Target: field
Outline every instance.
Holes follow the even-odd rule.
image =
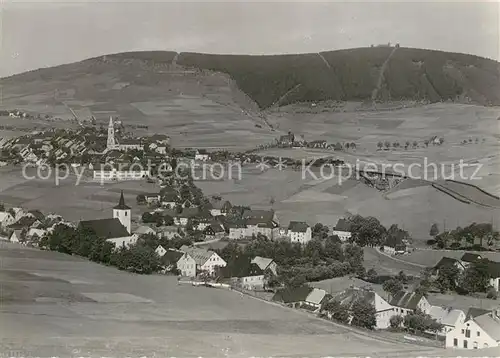
[[[1,260],[0,279],[2,286],[0,316],[4,329],[0,341],[0,350],[18,356],[67,356],[71,355],[116,357],[125,356],[170,356],[191,357],[306,356],[313,357],[338,355],[367,356],[412,356],[449,353],[441,349],[418,346],[374,333],[360,332],[313,318],[305,313],[287,309],[229,291],[198,287],[178,285],[175,277],[163,276],[139,276],[125,273],[57,253],[38,251],[3,243],[0,249]]]

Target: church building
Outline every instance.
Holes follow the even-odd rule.
[[[118,205],[113,208],[113,218],[84,221],[79,222],[80,229],[81,228],[89,229],[94,231],[98,237],[103,238],[110,242],[114,243],[116,248],[137,243],[137,236],[132,234],[131,233],[131,208],[126,205],[122,191]]]

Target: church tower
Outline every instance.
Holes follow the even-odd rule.
[[[107,147],[108,150],[115,149],[116,147],[115,135],[114,130],[114,126],[113,121],[111,115],[110,118],[108,128]]]
[[[127,230],[130,235],[131,231],[131,208],[126,205],[124,200],[123,191],[122,191],[118,205],[113,208],[113,218],[118,218],[122,224]]]

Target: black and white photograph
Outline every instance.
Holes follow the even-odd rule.
[[[121,0],[0,0],[0,358],[98,358],[403,357],[500,357],[500,1],[397,1]]]

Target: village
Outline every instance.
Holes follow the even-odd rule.
[[[430,304],[427,293],[433,289],[464,294],[482,292],[489,300],[498,298],[500,279],[500,263],[468,252],[459,259],[444,257],[435,266],[424,269],[420,277],[409,277],[402,271],[396,276],[385,278],[381,290],[370,286],[379,276],[374,268],[367,271],[363,264],[363,247],[374,247],[382,254],[396,259],[412,251],[411,236],[396,224],[386,229],[376,219],[357,216],[341,218],[334,227],[297,220],[283,226],[274,210],[253,209],[230,202],[219,196],[206,197],[194,182],[188,170],[183,177],[175,174],[179,162],[205,162],[218,160],[221,153],[210,153],[201,149],[187,153],[170,148],[168,136],[159,134],[146,138],[124,137],[111,117],[106,131],[88,127],[76,132],[44,132],[0,142],[4,165],[31,163],[35,166],[69,164],[76,167],[85,166],[90,172],[88,179],[103,183],[118,181],[148,181],[158,186],[158,192],[138,194],[136,200],[143,209],[139,222],[135,220],[122,192],[108,218],[75,222],[66,221],[63,216],[15,207],[0,206],[0,237],[12,243],[86,257],[91,260],[136,273],[177,275],[179,284],[215,287],[234,290],[305,311],[322,318],[366,329],[387,330],[434,338],[447,348],[478,349],[500,346],[500,307],[486,310],[481,307],[460,308]],[[353,284],[339,292],[317,288],[310,282],[349,277]],[[479,240],[491,234],[492,229],[477,229],[466,232]],[[280,145],[293,145],[297,142],[291,133],[277,140]],[[251,154],[237,154],[239,160],[257,161]],[[147,162],[155,164],[135,171],[133,164]],[[167,162],[166,174],[159,177],[157,168]],[[325,142],[314,142],[306,145],[329,147]]]

